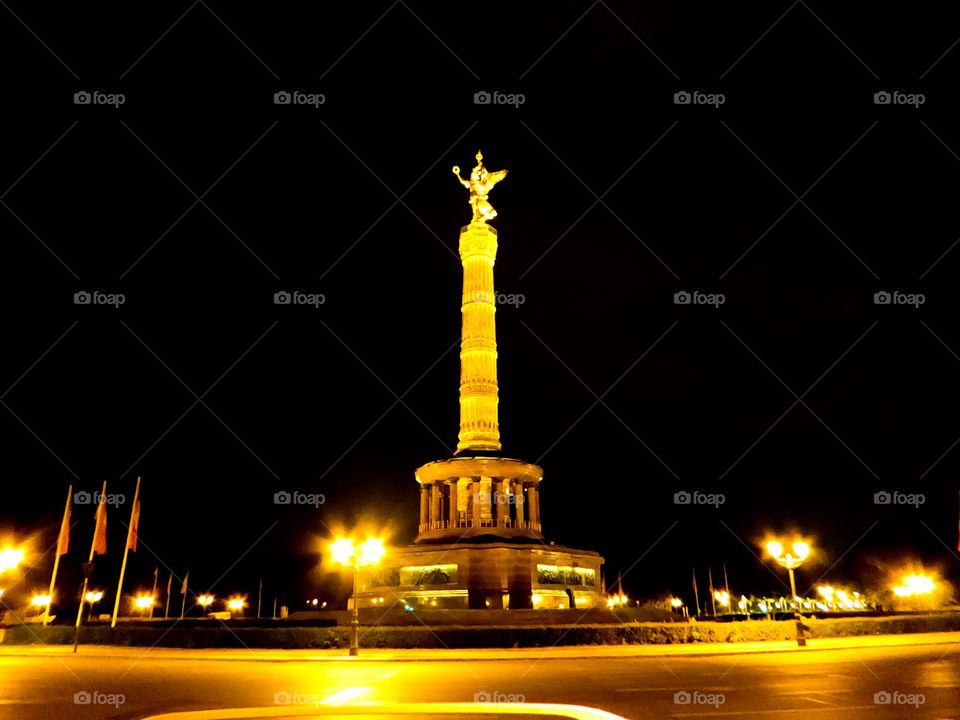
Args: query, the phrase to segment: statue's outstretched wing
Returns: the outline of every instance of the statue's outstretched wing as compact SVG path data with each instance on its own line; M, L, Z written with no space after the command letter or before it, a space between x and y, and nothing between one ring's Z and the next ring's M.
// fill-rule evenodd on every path
M504 179L507 175L508 171L506 169L494 172L487 173L485 181L491 187L499 182Z

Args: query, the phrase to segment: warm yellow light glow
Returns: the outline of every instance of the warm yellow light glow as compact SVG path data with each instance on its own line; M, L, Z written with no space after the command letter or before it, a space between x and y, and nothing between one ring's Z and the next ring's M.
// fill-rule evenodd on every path
M817 586L817 592L828 601L833 599L835 592L834 588L831 586Z
M331 554L335 562L344 565L352 565L354 557L354 546L353 541L347 538L338 538L331 544L330 549Z
M794 569L800 566L809 556L811 552L811 546L807 541L800 539L793 540L790 545L790 550L785 549L783 541L776 539L771 539L765 543L765 548L768 554L775 559L778 563L787 568Z
M380 562L384 556L386 552L382 541L374 538L368 538L363 544L360 549L360 565L374 565Z
M207 607L213 603L215 599L214 595L208 594L202 594L197 597L197 604L203 607Z
M227 602L227 608L232 611L241 611L247 606L246 597L236 596L228 599Z
M730 600L729 593L725 590L718 590L714 592L714 598L718 604L725 606L729 606Z
M377 538L367 538L358 548L350 538L339 538L330 545L330 552L336 563L347 566L365 566L378 564L386 554L386 550L383 541Z
M626 607L629 602L628 596L622 592L616 593L608 597L607 603L608 607Z
M904 577L901 585L892 587L894 594L900 597L912 597L932 594L936 586L935 582L930 576L924 575L909 575Z
M0 551L0 572L16 569L23 561L24 557L24 550L7 547Z
M47 594L37 594L32 596L30 600L30 604L35 607L45 607L49 606L52 601L52 597Z
M134 604L136 608L141 609L147 609L153 607L155 603L155 598L151 595L140 595L135 598Z
M778 559L783 556L783 546L778 540L772 540L767 543L766 548L767 552L774 558Z
M670 602L672 607L677 608L682 607L683 603L682 599L676 597L672 597Z
M84 597L85 601L89 603L95 603L100 601L103 597L103 592L98 590L93 590L86 593Z

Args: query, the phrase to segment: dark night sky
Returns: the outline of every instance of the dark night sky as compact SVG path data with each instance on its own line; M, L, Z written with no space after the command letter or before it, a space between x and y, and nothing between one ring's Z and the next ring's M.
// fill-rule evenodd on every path
M246 7L210 0L152 5L80 4L59 15L22 1L0 10L0 60L6 97L0 173L4 327L0 419L4 469L0 530L39 535L39 550L53 543L67 485L132 494L136 474L143 475L142 549L131 561L132 585L149 582L157 564L217 590L255 592L257 578L293 604L318 591L314 538L365 515L394 528L398 543L413 539L417 506L414 467L449 454L456 443L460 269L455 246L470 209L449 167L470 167L480 146L489 168L511 170L490 198L500 213L497 288L527 301L498 311L502 437L506 454L542 464L544 532L558 543L598 550L637 597L688 589L690 568L727 565L736 591L766 592L780 586L750 551L764 531L795 527L813 537L819 561L807 577L881 585L883 564L908 552L956 579L960 353L956 290L960 259L960 120L956 95L960 15L933 1L889 8L869 3L551 3L511 4L357 3L351 10L298 2ZM96 569L104 584L113 584L128 517L127 506L110 514L110 553ZM75 578L92 529L91 513L80 509L64 580ZM925 493L923 507L877 507L872 496L880 489ZM283 289L325 294L319 309L273 305L273 293ZM321 509L274 506L279 488L326 495ZM721 509L675 506L675 491L723 492ZM120 309L72 304L79 290L124 293ZM874 292L894 290L926 296L921 308L874 305ZM72 104L80 90L124 93L120 109ZM321 108L274 105L279 90L324 93ZM525 94L522 108L473 104L480 90ZM674 305L680 290L724 294L721 308ZM724 93L722 107L675 105L674 92ZM922 107L875 105L874 92L924 93ZM25 583L44 586L52 556L48 552Z

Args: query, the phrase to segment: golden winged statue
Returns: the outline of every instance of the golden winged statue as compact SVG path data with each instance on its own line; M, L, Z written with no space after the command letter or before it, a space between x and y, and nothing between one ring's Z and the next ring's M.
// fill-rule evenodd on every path
M459 166L455 166L451 169L464 187L468 189L470 194L469 203L473 211L472 222L486 223L496 217L497 213L488 200L488 195L494 186L506 177L508 171L504 169L496 172L488 172L482 164L482 154L479 150L476 155L477 165L471 172L469 179L461 178Z

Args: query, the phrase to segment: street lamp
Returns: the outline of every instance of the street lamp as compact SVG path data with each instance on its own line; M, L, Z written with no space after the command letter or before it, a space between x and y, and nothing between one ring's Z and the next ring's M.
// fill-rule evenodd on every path
M0 573L10 570L16 569L23 561L25 552L21 549L16 549L7 547L0 551Z
M926 575L908 575L903 578L903 584L891 588L896 596L900 597L909 597L932 594L936 585L933 579Z
M242 612L247 604L245 597L237 596L227 599L227 609L233 612Z
M143 594L137 596L134 601L134 604L136 608L144 611L144 616L155 605L155 596Z
M687 617L687 609L682 599L678 597L671 597L670 602L673 612L681 614L683 617Z
M207 610L212 603L213 603L215 599L213 595L209 594L202 594L197 597L197 604L203 608L203 613L206 617Z
M48 608L52 602L52 596L48 594L34 594L30 600L30 605L34 607L43 608Z
M361 545L357 547L352 539L346 538L339 538L331 544L330 551L334 561L341 565L352 568L353 574L353 609L351 623L349 656L357 656L359 648L359 619L357 589L358 577L360 567L379 564L386 552L382 540L369 538Z
M103 591L97 590L92 590L85 593L84 600L90 607L88 614L88 619L92 616L94 604L102 600L103 596Z
M0 552L0 573L7 571L16 569L24 560L25 554L23 549L17 548L4 547Z
M806 646L806 639L804 633L799 601L796 590L794 570L800 566L810 554L810 548L807 542L800 540L792 542L791 551L785 551L782 543L777 540L770 540L766 546L767 552L782 566L788 570L791 591L793 599L797 606L795 611L796 637L798 646Z

